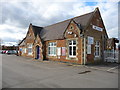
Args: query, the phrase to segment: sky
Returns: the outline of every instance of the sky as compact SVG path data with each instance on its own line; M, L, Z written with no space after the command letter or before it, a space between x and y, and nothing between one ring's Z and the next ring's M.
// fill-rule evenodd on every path
M119 45L120 43L120 2L119 0L118 7L118 33Z
M14 0L8 1L10 0L2 0L0 3L0 39L2 39L2 44L9 46L10 45L17 45L19 41L23 39L25 37L28 30L29 24L31 23L34 25L43 27L68 19L87 13L94 11L96 7L98 7L101 13L102 19L103 17L104 24L106 28L108 35L110 38L113 37L118 38L118 2L114 0L114 2L109 0L96 0L98 1L92 0L91 2L87 2L84 0L59 0L61 1L54 0L50 1L50 0L29 0L18 1Z

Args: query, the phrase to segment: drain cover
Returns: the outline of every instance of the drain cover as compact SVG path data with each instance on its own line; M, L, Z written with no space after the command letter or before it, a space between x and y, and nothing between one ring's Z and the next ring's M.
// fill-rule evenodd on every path
M72 64L68 64L67 66L74 66Z
M84 71L77 74L84 74L90 72L92 71L90 71Z

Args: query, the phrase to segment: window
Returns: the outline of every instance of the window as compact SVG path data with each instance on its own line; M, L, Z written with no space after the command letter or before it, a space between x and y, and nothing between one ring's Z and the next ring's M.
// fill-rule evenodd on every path
M23 48L22 50L22 54L26 53L26 48Z
M24 47L22 52L25 53L26 53L26 47L25 49Z
M70 27L70 30L73 30L74 28L74 26L72 24Z
M32 44L29 44L28 47L28 55L32 55Z
M95 47L95 57L99 57L100 55L100 43L97 41L96 40Z
M73 26L71 26L71 31L73 28Z
M51 56L56 56L56 42L51 42L50 44L49 42L48 50L48 54Z
M76 40L69 40L69 57L76 57Z

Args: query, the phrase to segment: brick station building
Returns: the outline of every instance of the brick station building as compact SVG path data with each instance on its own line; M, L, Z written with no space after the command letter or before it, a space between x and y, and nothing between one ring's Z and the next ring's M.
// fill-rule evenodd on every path
M68 62L82 64L93 63L97 61L102 61L104 49L105 51L107 47L107 41L108 37L102 18L100 12L98 8L97 7L94 11L83 15L79 16L51 25L43 27L36 26L31 24L29 26L28 31L25 38L19 43L19 51L21 56L24 56L34 58L40 60L46 60L46 59L58 61Z

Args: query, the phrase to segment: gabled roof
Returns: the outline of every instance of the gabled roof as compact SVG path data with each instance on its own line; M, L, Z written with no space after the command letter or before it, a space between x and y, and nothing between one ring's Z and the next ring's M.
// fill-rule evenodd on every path
M32 25L30 22L30 24L32 27L33 32L36 38L37 34L41 35L40 34L40 33L43 28L38 26ZM25 40L27 36L24 38L23 39L23 40L19 42L18 46L19 45L21 45L24 40Z
M81 24L82 27L84 28L87 24L94 12L91 12L77 17L72 18L58 23L44 27L43 28L40 34L42 40L43 38L44 41L48 40L63 39L64 38L63 35L68 25L71 20L72 19L73 19L76 23Z
M64 33L67 28L67 27L71 20L73 20L77 23L75 24L80 24L82 26L82 30L83 28L84 30L87 25L89 21L93 15L95 11L88 13L83 15L72 18L58 23L43 27L36 26L31 24L33 29L32 29L36 38L37 34L39 34L40 38L41 36L42 41L53 40L60 39L64 39Z
M41 34L40 33L43 28L38 26L32 25L32 28L34 29L32 29L36 38L37 34Z

